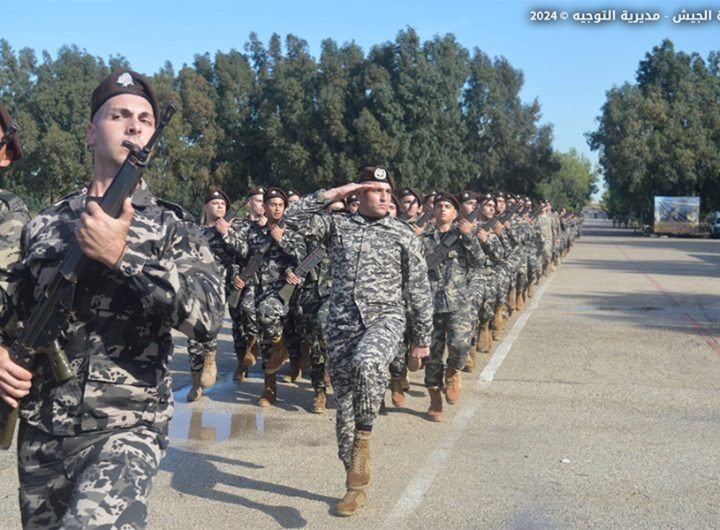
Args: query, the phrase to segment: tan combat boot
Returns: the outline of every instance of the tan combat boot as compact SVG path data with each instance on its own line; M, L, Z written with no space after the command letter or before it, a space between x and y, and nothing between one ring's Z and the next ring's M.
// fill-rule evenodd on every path
M201 396L202 398L203 391L201 383L201 372L197 371L191 371L192 382L192 386L187 395L187 401L192 402L197 401Z
M495 340L498 340L503 329L505 320L504 319L503 308L500 306L495 309L493 324L492 338Z
M276 399L277 394L276 379L276 373L268 374L266 372L264 380L264 388L258 400L258 405L261 407L268 407L274 403Z
M391 396L392 402L395 407L401 407L405 402L405 396L404 391L402 387L402 378L391 378L390 383Z
M288 358L288 351L286 347L282 336L272 337L270 347L271 352L270 359L265 364L265 374L273 374L277 372Z
M312 413L319 414L323 414L327 411L326 407L327 397L325 391L316 391L314 401L313 399Z
M487 353L492 349L492 337L489 330L489 322L484 322L481 327L481 328L476 349L478 352L482 352Z
M257 337L251 337L246 346L245 352L243 354L237 353L238 365L234 373L233 378L234 381L239 382L243 381L250 369L256 362L256 356L254 352L257 345Z
M476 366L477 344L470 349L468 353L468 357L465 365L463 371L467 373L472 373Z
M446 399L448 404L452 405L458 402L461 396L461 372L451 367L447 367L445 374Z
M203 388L208 388L214 386L217 376L216 351L207 351L205 354L202 372L200 381Z
M530 281L528 285L528 296L529 298L533 298L536 290L536 284L534 281Z
M439 387L428 388L430 399L430 406L427 412L428 420L435 422L442 422L444 415L441 391Z
M336 504L335 509L337 515L342 516L350 516L355 514L360 508L366 504L368 497L368 489L371 477L370 474L371 463L370 456L370 445L371 433L364 431L356 431L353 445L351 465L347 473L346 486L347 490L345 496Z
M508 298L508 306L511 316L512 312L516 310L516 301L517 291L515 287L514 287L509 291Z
M515 306L517 311L521 311L524 309L525 303L525 290L522 290L517 292L516 298L516 302Z

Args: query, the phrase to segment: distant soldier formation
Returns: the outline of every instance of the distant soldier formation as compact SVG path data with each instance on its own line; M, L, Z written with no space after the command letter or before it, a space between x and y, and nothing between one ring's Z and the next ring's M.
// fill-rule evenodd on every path
M232 379L240 385L258 362L264 379L257 405L271 408L282 393L282 382L291 383L309 373L314 395L311 413L325 414L331 389L336 409L337 453L346 470L346 492L334 509L338 516L354 515L368 500L371 473L370 450L373 426L389 395L393 407L403 406L409 386L408 372L423 370L428 394L427 420L442 422L446 406L461 401L463 373L480 369L477 354L491 352L511 316L525 307L543 277L553 272L580 234L582 217L528 197L504 191L421 191L397 185L388 167L365 166L352 183L302 196L295 190L260 185L249 190L238 214L222 188L208 191L198 226L181 207L154 197L143 180L113 218L101 209L103 196L127 160L129 146L144 147L158 126L158 103L152 87L137 72L114 71L93 92L88 140L94 151L94 175L90 187L66 197L31 220L21 199L0 189L0 395L7 406L20 409L19 457L21 513L25 528L124 526L141 529L146 523L146 501L152 479L165 452L172 404L169 364L172 352L170 327L186 333L192 384L186 400L197 401L217 381L218 332L225 303L232 321L233 350L238 363ZM55 382L45 360L31 366L17 365L11 351L16 328L42 300L50 279L66 269L61 259L74 244L92 261L75 285L63 331L55 342L67 353L74 378ZM23 157L17 129L4 106L0 105L0 168ZM92 508L106 477L113 483L130 468L141 470L131 487L119 483L107 493L128 509L115 512ZM106 464L122 456L127 464Z

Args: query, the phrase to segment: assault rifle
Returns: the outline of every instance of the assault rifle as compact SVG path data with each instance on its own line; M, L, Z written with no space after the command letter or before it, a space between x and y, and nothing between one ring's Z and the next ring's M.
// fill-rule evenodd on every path
M69 248L56 274L29 315L9 351L14 362L30 370L37 354L45 354L48 358L55 378L60 384L75 376L70 363L58 340L67 324L79 278L82 278L92 260L83 253L76 241ZM171 104L164 112L154 133L143 149L127 140L122 143L129 151L125 160L99 203L103 210L113 218L119 218L124 200L131 196L148 164L154 147L161 136L165 127L177 108ZM20 407L12 409L5 401L0 400L0 448L7 450L11 445Z
M248 279L255 275L259 270L264 262L265 257L270 249L275 240L271 237L269 241L267 242L251 256L247 263L240 272L239 275L242 281L246 283ZM236 308L239 302L243 289L234 288L227 300L229 307ZM279 228L284 228L285 224L285 220L283 216L278 223Z
M296 276L303 278L317 266L321 262L325 255L325 248L319 245L312 250L300 263L295 269L294 272ZM297 286L286 282L279 290L278 295L286 304L288 304Z
M428 269L434 269L446 259L449 253L455 245L459 237L458 229L453 229L443 235L441 239L440 244L433 252L426 257L426 261ZM483 230L488 231L492 229L496 223L504 224L521 207L517 204L507 210L499 216L495 216L479 226ZM479 215L480 209L479 206L469 214L466 219L471 222L475 221Z
M14 123L11 123L5 130L4 134L0 140L0 149L9 144L12 138L19 130L18 126Z

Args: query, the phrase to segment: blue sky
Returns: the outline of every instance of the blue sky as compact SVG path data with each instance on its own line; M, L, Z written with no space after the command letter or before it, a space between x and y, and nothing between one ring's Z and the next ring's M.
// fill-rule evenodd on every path
M624 3L585 0L570 2L485 1L335 0L311 1L247 0L201 1L179 0L143 1L87 0L63 1L16 0L3 5L3 24L0 34L16 51L27 46L35 50L40 58L45 50L54 58L60 46L72 44L106 60L114 54L126 57L134 69L152 75L169 59L176 69L192 62L195 54L242 49L252 30L266 43L274 32L284 37L288 32L306 40L317 59L322 39L331 38L340 44L353 41L367 51L372 45L394 40L399 30L412 26L424 40L451 32L469 51L477 47L492 57L503 56L524 73L525 81L522 97L526 103L537 97L543 112L542 122L554 125L554 148L564 152L574 147L596 164L598 155L589 150L583 133L594 130L607 89L633 81L639 61L665 38L672 40L677 51L696 52L706 59L711 50L720 48L716 43L720 32L717 7L710 22L676 23L672 19L684 9L691 14L709 6L693 0L656 2L628 0ZM583 24L572 19L578 13L600 13L604 10L615 10L616 20ZM633 25L620 20L623 9L635 13L660 13L659 21ZM530 21L532 10L553 11L559 19L552 22ZM559 21L562 11L568 15L567 20Z

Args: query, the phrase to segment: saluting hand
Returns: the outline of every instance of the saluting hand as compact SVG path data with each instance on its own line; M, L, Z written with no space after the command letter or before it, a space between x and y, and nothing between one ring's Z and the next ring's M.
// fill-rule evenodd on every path
M28 394L31 386L32 373L14 362L11 358L9 352L4 346L0 345L0 397L9 405L13 408L17 407L20 400Z
M97 202L89 202L80 217L80 221L75 229L75 235L81 249L85 255L112 268L123 256L127 247L126 240L129 228L134 212L130 198L126 198L123 203L121 215L116 219L106 214Z
M358 193L366 189L371 189L377 187L377 182L367 181L368 182L354 183L347 184L327 190L323 194L323 198L326 203L330 203L344 200L345 198L354 193Z

